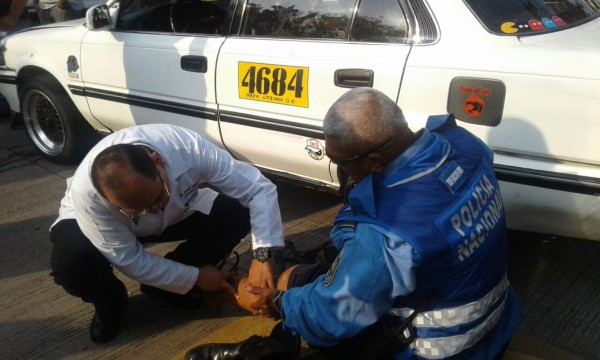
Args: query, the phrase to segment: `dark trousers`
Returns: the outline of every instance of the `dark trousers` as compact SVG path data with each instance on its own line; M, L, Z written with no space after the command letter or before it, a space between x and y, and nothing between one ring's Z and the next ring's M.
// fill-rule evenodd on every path
M215 264L230 252L250 230L250 221L249 210L241 205L238 201L219 194L216 199L209 215L196 212L184 220L167 228L161 235L139 238L140 243L170 242L186 239L165 257L178 262L198 267L210 264ZM111 264L93 245L83 233L74 219L65 219L56 224L50 232L50 238L54 245L51 254L51 268L55 283L63 287L66 292L83 300L97 305L113 303L124 296L125 286L114 274Z

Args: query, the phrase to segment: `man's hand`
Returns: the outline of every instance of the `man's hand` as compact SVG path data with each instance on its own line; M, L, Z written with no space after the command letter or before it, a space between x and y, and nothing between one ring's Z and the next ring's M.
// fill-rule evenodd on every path
M250 293L257 297L255 301L249 305L249 307L254 315L275 319L279 319L281 315L277 309L273 305L272 297L278 290L275 288L260 288L249 285L247 285L245 289Z
M249 271L249 275L248 280L250 285L261 288L275 288L276 284L274 279L273 268L272 270L271 260L262 263L256 260L252 260L252 263Z
M59 9L64 10L68 10L70 6L68 0L58 0L57 5L56 5Z
M217 291L224 290L234 295L237 300L239 296L229 280L233 279L237 274L234 272L225 272L217 270L214 266L208 266L200 267L198 277L196 281L195 286L203 290L212 292Z

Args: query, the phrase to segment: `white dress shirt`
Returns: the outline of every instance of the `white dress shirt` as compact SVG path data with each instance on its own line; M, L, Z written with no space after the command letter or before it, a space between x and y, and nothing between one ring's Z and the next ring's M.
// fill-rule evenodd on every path
M85 5L83 0L68 0L69 6L71 9L80 11L84 9ZM58 1L59 0L39 0L39 4L40 8L45 9L49 9L57 5Z
M283 246L283 229L275 185L263 176L258 169L248 164L235 160L229 153L206 140L191 130L164 124L153 124L127 128L109 135L100 141L86 156L72 177L67 180L67 189L60 208L57 222L64 219L76 219L80 228L92 243L108 260L113 266L134 280L183 295L193 287L198 275L198 268L175 262L145 251L136 237L140 236L159 235L168 227L179 222L196 211L208 214L218 193L208 188L198 188L201 182L206 182L227 196L237 199L250 210L252 239L253 247ZM91 180L91 166L97 154L109 146L123 143L145 145L155 150L160 156L165 165L171 196L163 211L156 214L148 213L133 220L123 214L96 191Z

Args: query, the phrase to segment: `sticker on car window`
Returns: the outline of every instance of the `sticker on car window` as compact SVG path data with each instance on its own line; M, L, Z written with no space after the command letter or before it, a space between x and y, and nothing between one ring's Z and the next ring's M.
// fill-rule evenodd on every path
M301 67L267 64L240 62L238 64L238 82L239 98L274 103L285 105L301 107L308 107L308 67Z
M521 31L536 31L550 29L554 29L558 27L565 26L568 24L558 16L553 16L550 18L542 18L542 20L534 19L529 20L523 24L518 24L511 21L505 22L501 24L500 28L503 33L512 34Z

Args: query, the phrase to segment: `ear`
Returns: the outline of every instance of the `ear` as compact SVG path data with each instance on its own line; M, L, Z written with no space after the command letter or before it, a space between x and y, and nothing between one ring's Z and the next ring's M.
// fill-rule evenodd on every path
M155 164L162 167L164 166L162 159L158 153L154 151L151 151L150 153L150 157Z

